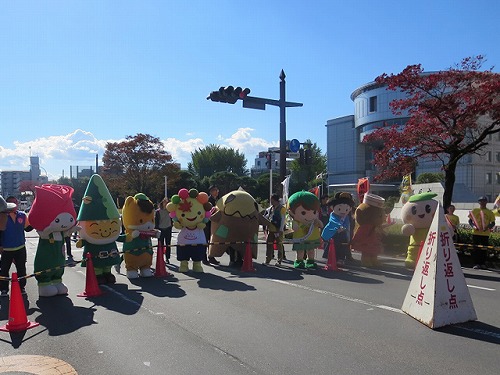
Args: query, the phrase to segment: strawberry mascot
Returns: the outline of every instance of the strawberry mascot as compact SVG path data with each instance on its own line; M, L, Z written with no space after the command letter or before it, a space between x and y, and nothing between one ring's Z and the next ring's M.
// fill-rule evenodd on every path
M76 223L76 214L72 200L73 188L65 185L49 184L44 184L41 186L36 186L36 195L28 217L31 226L38 231L39 239L34 262L34 270L38 284L39 294L40 297L48 297L67 294L68 290L66 286L62 281L62 277L64 273L65 255L64 238L70 235Z

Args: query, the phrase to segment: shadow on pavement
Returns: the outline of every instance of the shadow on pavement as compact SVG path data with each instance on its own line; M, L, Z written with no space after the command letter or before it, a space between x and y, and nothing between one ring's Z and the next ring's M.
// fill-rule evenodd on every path
M83 327L92 325L97 323L93 319L96 308L90 307L91 308L74 306L72 300L67 296L56 296L54 297L40 297L36 303L40 314L35 320L42 326L46 327L50 336L57 336L67 334L75 331Z
M500 344L500 328L478 321L474 321L465 323L447 326L437 329L437 331L458 336L472 339L496 344Z

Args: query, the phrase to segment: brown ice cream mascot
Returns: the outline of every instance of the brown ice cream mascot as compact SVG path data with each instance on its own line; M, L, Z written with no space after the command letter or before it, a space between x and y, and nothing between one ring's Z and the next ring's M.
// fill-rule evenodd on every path
M211 237L208 256L220 257L227 251L230 256L230 266L238 267L242 265L247 245L246 243L233 243L236 242L251 242L252 258L257 259L257 245L259 225L268 226L272 225L259 211L257 202L250 194L243 190L235 190L225 195L219 199L213 212L210 218L211 222Z

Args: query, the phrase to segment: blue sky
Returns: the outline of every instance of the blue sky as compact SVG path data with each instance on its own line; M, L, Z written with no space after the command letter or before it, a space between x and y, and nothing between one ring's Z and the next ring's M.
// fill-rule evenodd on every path
M206 101L209 92L227 85L250 87L252 96L279 99L279 73L283 68L287 77L287 101L302 102L304 107L287 109L287 139L311 139L326 153L326 123L329 119L353 113L352 92L382 73L397 73L410 64L421 63L426 71L446 69L467 56L482 54L488 58L485 67L500 66L499 27L500 2L492 0L355 1L220 1L117 1L57 1L38 0L34 1L1 1L0 7L0 170L28 170L29 154L40 156L41 165L52 179L69 174L69 165L95 165L95 153L102 157L106 142L123 140L128 135L147 133L160 138L176 161L186 168L192 151L213 144L236 148L245 154L250 168L257 153L279 143L279 108L270 106L264 111L241 108L241 100L234 105Z

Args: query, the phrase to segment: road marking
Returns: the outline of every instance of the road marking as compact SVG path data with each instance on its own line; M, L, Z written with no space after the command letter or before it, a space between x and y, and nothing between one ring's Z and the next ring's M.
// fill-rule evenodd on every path
M306 290L325 295L329 295L336 298L365 305L372 307L397 313L406 314L402 310L388 306L384 305L377 304L359 299L346 296L340 294L318 289L312 288L289 282L281 280L275 279L267 279L273 282L282 284Z
M484 287L477 286L471 285L466 285L470 288L474 288L483 290L492 291L496 291L496 289Z

